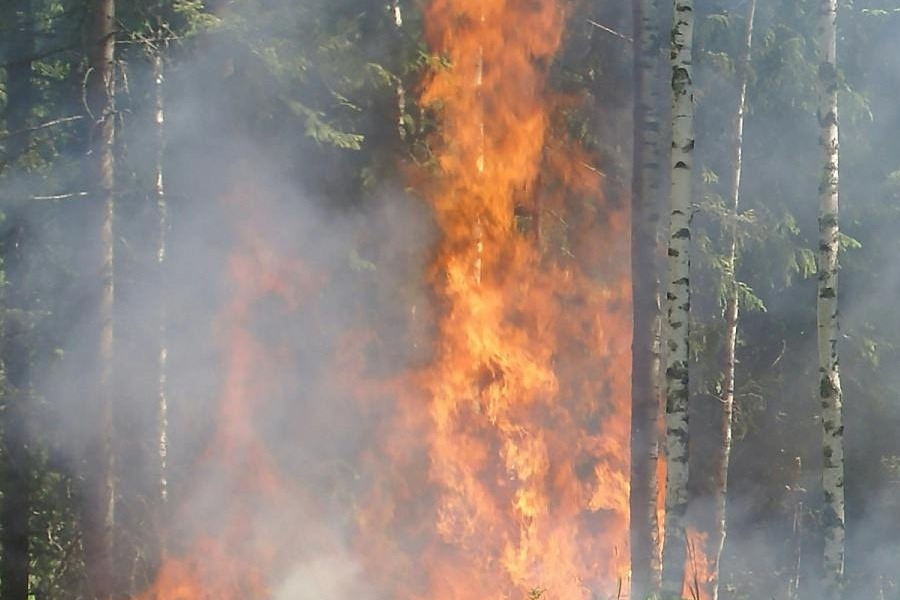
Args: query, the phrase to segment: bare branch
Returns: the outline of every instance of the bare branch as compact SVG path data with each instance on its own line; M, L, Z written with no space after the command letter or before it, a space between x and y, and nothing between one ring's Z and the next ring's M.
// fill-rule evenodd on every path
M633 43L633 38L618 32L591 19L587 18L586 21L591 25L620 39L621 39L630 43Z
M63 46L52 48L42 52L28 56L18 57L0 64L0 68L8 68L15 65L26 63L36 62L55 55L79 48L80 44L71 44Z
M56 119L34 126L0 134L0 141L16 135L23 133L37 131L65 123L79 120L85 117L82 115L73 115L71 116L63 117Z
M79 197L86 197L88 194L82 191L83 192L75 192L62 194L39 196L33 196L29 199L37 201L53 201L69 199Z
M593 172L601 177L606 177L605 173L604 173L595 167L587 163L582 161L578 161L579 165Z

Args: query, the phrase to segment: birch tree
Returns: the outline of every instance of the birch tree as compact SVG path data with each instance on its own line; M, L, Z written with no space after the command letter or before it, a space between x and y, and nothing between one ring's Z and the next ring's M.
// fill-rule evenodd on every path
M690 254L692 207L692 173L694 142L694 130L692 46L693 41L694 13L692 0L675 0L671 50L672 84L672 128L670 214L667 260L667 311L665 360L667 477L666 492L665 539L663 555L662 593L664 598L679 598L682 590L686 556L685 523L688 495L688 450L689 428L688 424L690 305Z
M838 202L838 84L836 58L836 24L837 0L821 0L817 35L820 64L818 69L819 85L818 119L820 130L819 143L822 163L819 187L819 203L818 220L819 232L817 306L817 337L819 372L819 394L822 411L823 435L823 487L825 499L823 524L825 536L824 555L824 573L827 592L830 597L839 597L843 579L845 526L844 517L844 464L842 398L837 344L839 335L838 300L839 207Z
M710 584L713 600L718 599L720 566L727 530L727 502L728 474L733 438L732 427L734 407L736 348L739 309L738 286L736 278L737 248L737 227L742 170L744 120L747 106L747 92L753 40L756 0L749 0L745 32L739 66L740 78L737 109L734 124L734 147L733 166L729 199L730 203L726 229L727 248L724 271L726 296L724 312L725 328L725 347L721 405L722 411L720 425L722 439L716 462L714 553Z
M165 272L168 254L169 209L165 185L164 168L165 142L164 65L163 49L164 41L160 38L150 49L153 69L154 99L153 122L155 159L154 170L154 197L157 215L156 250L157 282L160 296L157 317L157 435L157 487L158 516L160 526L168 499L169 404L168 399L168 309ZM164 556L166 540L160 532L159 553Z
M85 86L86 103L91 123L86 174L92 223L89 274L96 279L97 289L91 324L95 338L95 385L88 398L91 410L87 413L96 433L85 453L85 488L83 496L83 543L90 600L110 600L114 594L114 559L113 548L115 517L115 484L112 441L113 433L113 408L112 385L114 281L113 274L113 242L115 143L115 0L92 0L89 5L88 70Z
M631 597L642 599L657 590L660 582L659 535L657 516L657 476L658 444L657 425L660 395L659 382L659 338L661 323L656 257L658 240L657 227L659 219L660 173L662 158L660 117L657 109L659 97L657 84L660 45L658 24L659 0L634 0L634 145L632 187L631 254L633 318L632 358L631 481L630 505Z
M407 134L406 125L407 95L401 75L397 75L396 80L397 118L397 122L398 132L401 139L405 139ZM400 0L392 0L390 7L390 11L393 22L398 31L401 31L404 25L403 12Z

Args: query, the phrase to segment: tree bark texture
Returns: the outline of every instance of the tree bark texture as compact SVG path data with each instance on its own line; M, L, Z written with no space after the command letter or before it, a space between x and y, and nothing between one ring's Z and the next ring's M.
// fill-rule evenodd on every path
M659 372L660 368L659 341L661 322L659 302L659 282L656 266L662 158L660 117L658 113L658 90L660 35L657 21L659 12L658 0L634 0L634 143L631 218L631 252L633 319L632 361L631 475L630 516L631 598L642 600L657 591L660 583L659 534L657 515L657 465L659 448L657 427L660 410Z
M27 237L25 219L14 222L3 240L2 255L7 285L2 357L6 391L2 411L2 471L4 485L0 507L0 546L3 552L0 562L0 600L27 600L29 592L30 530L30 467L27 409L30 396L30 356L28 303L23 255ZM34 37L33 14L30 0L13 0L5 12L13 26L8 55L6 124L8 132L15 132L6 141L7 156L12 161L27 154L32 139L28 130L32 98L31 60L24 58L33 55Z
M692 210L692 175L694 140L694 129L692 48L694 23L693 0L675 0L671 50L672 88L671 210L667 258L667 312L665 357L667 478L666 489L665 538L663 554L662 594L664 598L679 598L683 587L686 554L685 519L687 508L689 467L688 458L689 425L688 420L690 308L690 253Z
M114 176L115 172L115 0L92 0L89 5L88 66L89 70L86 80L86 97L91 125L86 173L92 224L96 238L90 254L89 276L95 278L98 291L94 305L92 327L96 336L94 389L85 398L91 404L88 414L96 434L86 449L83 502L83 540L89 596L90 600L110 600L114 594L114 563L115 483L113 457L113 400L112 391L114 278L113 263Z
M739 305L736 271L737 261L737 228L742 170L744 120L747 106L747 92L752 49L756 0L749 1L744 40L740 62L738 103L734 125L734 146L733 169L731 181L729 215L726 226L727 249L724 275L726 294L724 313L725 329L725 350L723 371L721 407L722 411L720 424L721 442L716 460L715 472L716 482L714 494L715 508L714 552L710 584L712 600L717 600L720 588L719 581L720 566L727 530L727 499L728 477L733 435L732 426L734 410L736 351Z
M825 500L823 518L825 540L824 547L824 572L826 592L831 597L839 597L843 581L845 525L844 516L844 466L842 392L839 370L838 343L839 332L838 301L839 210L838 197L839 184L838 97L836 25L837 0L821 0L818 30L819 54L819 96L818 119L820 130L819 142L822 164L821 178L819 185L819 209L818 220L819 232L817 306L817 334L819 373L819 398L821 403L823 430L823 486Z

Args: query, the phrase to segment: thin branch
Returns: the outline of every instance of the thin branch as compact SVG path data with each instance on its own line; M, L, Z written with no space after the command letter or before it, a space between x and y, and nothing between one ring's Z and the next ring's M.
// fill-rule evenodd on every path
M770 368L774 367L781 361L785 354L787 345L786 340L782 340L782 347L778 356L770 366Z
M73 192L71 193L59 194L55 195L33 196L29 199L37 201L53 201L69 199L79 197L84 197L88 196L88 192Z
M586 21L591 25L597 28L629 43L633 43L633 38L619 32L601 24L587 17Z
M607 175L595 167L583 161L577 161L579 165L593 172L599 176L605 178Z
M36 62L54 55L79 48L81 44L71 44L69 45L53 48L33 55L15 58L0 64L0 68L6 69L7 68L24 63Z
M0 141L22 133L32 132L51 127L68 122L76 121L84 118L84 115L74 115L56 119L34 126L0 134Z

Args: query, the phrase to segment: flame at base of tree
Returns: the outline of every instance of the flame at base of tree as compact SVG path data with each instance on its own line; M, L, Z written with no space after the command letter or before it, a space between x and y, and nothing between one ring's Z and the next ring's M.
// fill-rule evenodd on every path
M713 596L710 587L712 583L713 563L706 553L709 543L709 535L705 532L700 532L689 527L686 532L687 547L685 571L685 580L683 586L682 596L691 600L708 600Z

